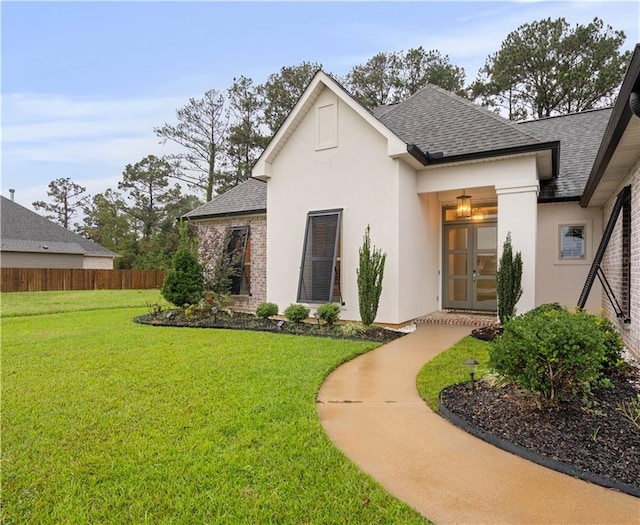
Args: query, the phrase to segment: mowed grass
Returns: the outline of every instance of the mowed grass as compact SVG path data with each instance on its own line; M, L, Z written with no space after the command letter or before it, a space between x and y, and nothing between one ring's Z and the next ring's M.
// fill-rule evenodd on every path
M0 293L0 316L5 317L35 315L90 310L135 307L144 307L148 304L157 302L166 307L171 306L162 297L159 290L155 289L148 290L96 290L44 292L8 292Z
M417 382L417 388L420 395L432 410L439 412L438 397L441 390L446 387L460 382L469 381L469 375L464 363L465 359L473 358L480 362L474 379L481 379L488 371L487 365L489 358L488 354L490 343L468 336L459 341L448 349L439 354L433 359L425 364L418 375Z
M372 348L373 344L263 333L145 326L133 324L131 319L147 309L111 309L2 319L2 524L90 523L219 524L349 524L426 523L418 514L391 496L343 456L325 436L317 416L315 397L324 377L340 363Z

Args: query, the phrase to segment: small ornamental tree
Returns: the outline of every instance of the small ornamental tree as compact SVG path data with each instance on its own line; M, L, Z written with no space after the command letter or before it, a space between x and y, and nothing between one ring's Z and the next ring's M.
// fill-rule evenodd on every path
M509 319L513 318L516 312L516 304L520 298L523 292L521 284L522 280L522 272L523 266L521 252L517 252L514 257L511 241L511 235L509 231L505 240L498 270L496 276L498 311L499 319L502 324L506 323Z
M196 304L204 297L204 281L202 267L198 262L196 258L191 251L183 246L177 250L173 258L172 265L164 282L161 291L162 296L168 301L176 306L181 307L187 304Z
M374 321L377 314L382 287L386 254L371 245L370 238L370 226L367 225L362 246L359 251L359 267L357 270L357 279L359 303L359 310L362 322L366 326L371 325Z

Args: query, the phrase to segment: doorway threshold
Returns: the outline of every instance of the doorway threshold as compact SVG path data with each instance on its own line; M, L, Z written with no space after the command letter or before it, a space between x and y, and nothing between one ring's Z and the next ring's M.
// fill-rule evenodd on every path
M439 324L462 325L466 325L478 327L490 326L498 324L497 312L465 310L456 310L447 309L443 310L435 311L415 319L415 323L420 324Z

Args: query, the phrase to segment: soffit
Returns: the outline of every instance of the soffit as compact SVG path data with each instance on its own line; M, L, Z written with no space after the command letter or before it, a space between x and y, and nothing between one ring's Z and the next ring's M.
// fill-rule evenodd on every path
M640 155L640 118L632 116L621 138L602 178L592 196L589 203L590 206L603 206L609 199L619 185L621 180L625 177L638 159Z

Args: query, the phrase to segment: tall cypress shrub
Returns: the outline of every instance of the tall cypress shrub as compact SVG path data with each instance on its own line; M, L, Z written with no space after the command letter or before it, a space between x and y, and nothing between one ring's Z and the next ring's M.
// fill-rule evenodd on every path
M522 272L523 266L521 252L517 252L514 257L511 241L511 233L508 232L503 248L499 266L496 277L498 308L499 321L503 324L513 317L516 312L516 304L520 298L523 292L521 284L522 280Z
M204 280L202 267L191 251L183 246L178 249L173 257L172 266L167 275L163 284L161 291L162 296L168 301L178 307L182 307L186 304L197 304L204 295Z
M359 309L362 323L367 326L371 325L374 321L377 314L382 287L382 283L386 258L386 254L371 245L370 238L370 226L367 225L362 246L359 250L359 267L357 270L357 279L359 302Z

